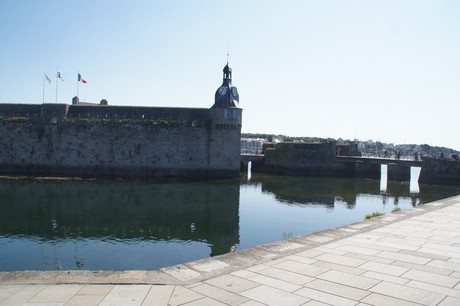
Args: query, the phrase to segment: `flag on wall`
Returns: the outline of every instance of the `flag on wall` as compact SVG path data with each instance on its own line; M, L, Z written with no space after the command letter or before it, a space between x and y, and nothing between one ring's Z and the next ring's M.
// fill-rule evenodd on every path
M64 82L64 79L62 74L59 70L57 73L57 78L60 78L62 82L63 80Z
M78 82L80 82L81 80L81 82L86 84L88 82L80 76L82 75L78 73Z
M51 83L51 79L49 77L46 73L44 73L44 77L47 82L48 80L48 83Z

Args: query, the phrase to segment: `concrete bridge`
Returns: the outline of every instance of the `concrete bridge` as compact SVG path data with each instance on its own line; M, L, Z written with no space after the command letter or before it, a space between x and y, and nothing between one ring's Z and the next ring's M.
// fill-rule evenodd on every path
M345 156L338 156L336 157L337 161L346 162L356 163L363 162L371 164L376 164L380 165L384 164L388 165L389 164L408 167L421 167L423 161L419 161L403 159L380 158L376 157L365 157Z
M325 176L344 177L349 177L371 179L381 179L381 165L387 165L387 179L391 181L410 181L411 167L422 167L422 162L413 160L380 158L345 156L336 156L335 161L330 163L323 164L319 169L323 169L326 174ZM246 172L248 168L248 163L252 161L252 169L256 171L260 169L264 172L271 166L269 165L263 165L262 167L259 165L264 164L264 154L258 154L256 155L241 155L241 171ZM300 175L307 173L304 168L299 166L299 171ZM319 166L315 164L311 168ZM294 172L290 171L288 172L291 174Z
M422 161L400 159L378 158L345 156L337 156L336 158L337 162L347 164L355 164L355 177L375 179L380 179L381 175L381 165L387 165L387 179L390 181L410 181L411 167L422 167Z
M264 156L263 154L250 155L246 154L242 154L241 157L241 168L242 172L246 172L247 171L248 163L250 162L254 163L256 162L260 162L263 160Z

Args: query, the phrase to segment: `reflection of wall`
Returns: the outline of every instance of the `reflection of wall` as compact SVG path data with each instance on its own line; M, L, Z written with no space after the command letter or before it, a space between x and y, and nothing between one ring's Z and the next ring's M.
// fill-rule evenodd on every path
M211 256L229 252L232 246L239 243L239 181L174 183L151 183L77 182L73 181L61 182L0 181L0 212L0 235L19 235L34 236L44 239L56 239L82 237L88 238L127 239L168 240L176 239L208 242L212 250Z
M329 207L333 207L337 197L352 207L356 204L356 199L357 195L362 194L381 195L379 181L373 180L328 179L318 178L305 178L301 180L297 177L285 177L263 176L259 176L251 179L253 183L262 183L262 191L273 193L277 199L285 203L302 204L310 204L323 205ZM389 181L388 186L392 196L410 196L409 188L408 184L390 183Z

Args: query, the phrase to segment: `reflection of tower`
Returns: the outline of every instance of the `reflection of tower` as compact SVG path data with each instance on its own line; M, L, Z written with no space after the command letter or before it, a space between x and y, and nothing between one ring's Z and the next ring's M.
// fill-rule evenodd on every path
M201 220L202 224L197 223L197 229L200 228L206 233L206 239L211 248L211 256L214 256L227 253L233 250L239 243L239 197L240 185L237 180L233 183L219 184L213 184L212 188L207 188L206 193L205 206Z

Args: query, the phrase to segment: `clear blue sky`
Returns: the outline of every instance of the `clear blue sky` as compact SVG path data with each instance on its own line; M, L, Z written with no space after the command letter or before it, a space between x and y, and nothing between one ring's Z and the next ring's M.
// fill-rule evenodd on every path
M215 90L220 86L228 47L233 75L233 84L238 87L243 115L243 132L283 134L293 136L311 136L382 141L396 143L415 143L451 147L460 151L459 122L460 104L460 1L390 1L318 1L253 1L249 0L233 1L141 1L85 0L73 1L1 0L0 5L0 103L42 103L43 71L51 77L52 83L46 86L45 102L55 103L56 68L60 68L65 80L59 83L59 102L70 103L77 90L77 71L87 80L88 84L80 84L79 95L82 101L97 102L104 98L112 105L131 105L179 107L212 107Z

